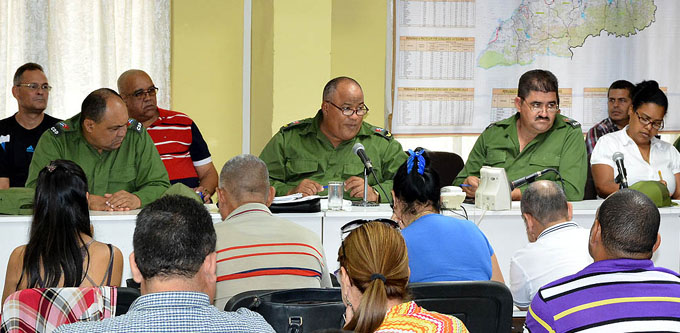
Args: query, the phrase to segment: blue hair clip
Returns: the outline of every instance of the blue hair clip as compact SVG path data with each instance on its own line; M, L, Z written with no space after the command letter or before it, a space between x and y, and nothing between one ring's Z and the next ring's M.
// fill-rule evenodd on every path
M425 168L425 160L423 156L422 155L424 151L425 150L421 150L417 152L412 151L414 150L409 149L408 152L409 152L409 156L407 162L407 174L411 174L410 173L413 168L414 164L414 160L417 158L416 164L418 169L417 170L419 174L423 175Z

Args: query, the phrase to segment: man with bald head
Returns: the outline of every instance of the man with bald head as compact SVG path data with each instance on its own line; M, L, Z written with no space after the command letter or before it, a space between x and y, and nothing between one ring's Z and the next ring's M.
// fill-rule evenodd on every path
M117 83L119 92L126 104L131 118L135 119L144 125L156 146L169 175L171 184L182 183L193 189L202 196L205 202L209 202L217 186L218 177L208 147L195 123L185 114L160 108L157 105L156 94L158 90L149 75L142 70L132 69L121 74Z
M59 159L72 160L80 166L87 176L89 195L89 209L94 210L128 210L140 208L160 197L169 186L168 175L152 142L141 123L129 118L125 103L115 91L107 88L101 88L90 93L82 103L81 113L52 127L41 136L29 168L27 187L35 187L39 171L52 161Z
M275 195L275 189L270 186L268 171L264 162L255 156L244 154L235 157L226 162L220 174L219 195L219 208L223 221L214 225L217 235L217 288L215 305L221 310L232 296L245 291L263 289L278 289L331 287L330 277L319 235L301 226L280 217L274 216L268 208Z
M406 157L401 146L385 129L362 122L369 110L364 101L363 91L358 82L348 77L338 77L329 81L323 89L321 108L314 117L290 123L279 130L261 152L260 157L266 163L270 173L270 180L278 195L301 193L305 196L316 194L325 194L324 186L330 181L344 181L346 199L362 199L364 194L363 164L352 148L357 143L362 143L365 148L366 155L371 159L377 180L370 176L367 197L369 201L387 202L392 188L392 179L400 165L406 161ZM386 192L379 191L379 183Z
M588 252L588 230L582 228L572 220L572 204L568 203L564 192L557 183L546 180L539 180L529 185L521 198L521 210L524 221L529 242L525 247L515 252L510 263L510 287L515 305L522 309L526 309L530 304L532 299L540 287L559 278L575 273L592 262Z

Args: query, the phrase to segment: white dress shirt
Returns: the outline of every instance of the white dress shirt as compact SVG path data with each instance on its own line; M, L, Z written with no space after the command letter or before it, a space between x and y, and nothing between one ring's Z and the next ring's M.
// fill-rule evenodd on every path
M640 181L651 180L660 181L659 172L660 170L671 196L675 191L676 186L675 179L675 174L680 173L680 153L669 143L654 137L651 140L649 163L644 160L637 145L627 133L628 125L625 128L619 131L605 135L598 140L591 156L591 165L600 164L606 164L613 168L615 179L618 175L618 170L612 158L614 152L621 152L624 156L624 163L626 171L629 186Z
M568 221L551 226L543 231L535 242L527 244L524 248L516 251L511 259L510 266L510 287L515 305L522 308L529 307L534 296L542 286L563 277L577 272L594 261L588 251L589 230L581 228L576 222Z

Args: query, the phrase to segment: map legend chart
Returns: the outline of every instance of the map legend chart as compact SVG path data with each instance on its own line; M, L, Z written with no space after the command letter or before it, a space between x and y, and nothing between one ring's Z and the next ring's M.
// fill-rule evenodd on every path
M583 97L583 111L582 128L586 130L588 129L600 121L608 117L608 104L607 100L608 96L608 88L601 87L599 88L584 88Z
M403 79L450 80L473 80L475 59L474 50L475 41L473 37L424 37L400 36L398 78Z
M432 27L455 28L473 28L475 25L475 0L404 0L399 2L400 9L402 14L399 18L399 25L407 27Z
M406 127L426 127L433 132L442 133L451 133L453 126L468 126L472 124L474 108L474 88L399 88L397 97L398 103L398 123Z

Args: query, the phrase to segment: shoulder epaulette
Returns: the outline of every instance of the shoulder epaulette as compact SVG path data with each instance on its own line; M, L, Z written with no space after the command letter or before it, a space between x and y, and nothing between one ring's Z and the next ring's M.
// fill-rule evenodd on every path
M130 118L129 120L128 118L128 129L132 129L139 133L142 133L144 130L143 124L134 119Z
M496 125L496 122L493 122L489 124L485 129L488 129Z
M309 123L309 119L305 119L301 120L297 120L289 123L283 126L282 126L280 130L284 131L287 130L294 128L303 124Z
M573 128L580 128L581 126L581 124L577 121L573 119L567 117L563 117L564 121Z
M393 137L391 133L387 130L383 128L374 126L370 129L372 133L383 137L389 140L393 139Z
M52 127L48 130L51 132L56 136L57 136L66 131L70 131L72 129L71 128L68 124L63 121L59 121L61 122L58 122Z

